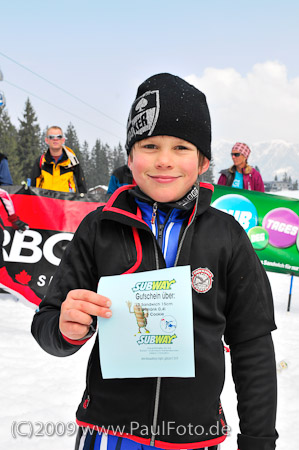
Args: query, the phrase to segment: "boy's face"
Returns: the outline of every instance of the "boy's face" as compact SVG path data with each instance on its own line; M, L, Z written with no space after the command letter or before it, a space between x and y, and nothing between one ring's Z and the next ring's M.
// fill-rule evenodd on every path
M128 165L132 172L135 181L141 190L154 200L162 203L175 201L180 199L189 191L199 175L207 170L209 166L209 160L205 157L203 165L199 168L199 154L196 146L188 142L178 138L170 136L153 136L137 142L133 147L129 156Z

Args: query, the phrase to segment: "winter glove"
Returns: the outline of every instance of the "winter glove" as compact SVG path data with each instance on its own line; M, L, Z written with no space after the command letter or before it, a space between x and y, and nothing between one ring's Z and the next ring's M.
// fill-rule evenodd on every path
M17 230L22 233L23 232L29 228L28 224L27 224L20 220L18 216L15 214L11 214L13 215L8 216L8 220L11 222L13 229Z

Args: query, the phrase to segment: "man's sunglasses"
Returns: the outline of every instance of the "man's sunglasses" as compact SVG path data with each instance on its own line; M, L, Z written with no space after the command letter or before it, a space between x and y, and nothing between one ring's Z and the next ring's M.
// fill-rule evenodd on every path
M240 153L231 153L231 156L234 157L238 157L242 154Z
M62 139L63 137L63 135L48 135L47 138L51 140L58 139Z

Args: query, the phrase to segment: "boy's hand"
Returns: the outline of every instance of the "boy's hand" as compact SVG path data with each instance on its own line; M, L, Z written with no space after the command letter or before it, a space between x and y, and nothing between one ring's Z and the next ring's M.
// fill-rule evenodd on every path
M111 317L112 313L110 309L111 303L110 299L107 298L92 291L77 289L69 292L64 302L62 303L59 322L59 327L62 334L68 338L74 340L78 340L84 338L88 332L91 324L93 320L92 316L99 316L105 318Z

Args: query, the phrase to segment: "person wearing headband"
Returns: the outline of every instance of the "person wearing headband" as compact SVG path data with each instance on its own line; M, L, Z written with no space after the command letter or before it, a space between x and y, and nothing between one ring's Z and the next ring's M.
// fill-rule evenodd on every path
M248 164L248 159L251 152L250 148L244 143L237 142L232 148L231 155L233 161L233 165L229 169L221 170L219 179L217 184L220 185L230 186L234 188L258 191L263 192L265 191L264 184L261 176L259 172Z

